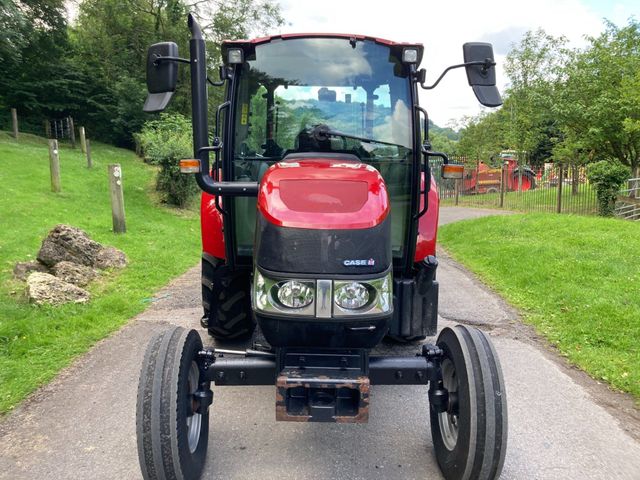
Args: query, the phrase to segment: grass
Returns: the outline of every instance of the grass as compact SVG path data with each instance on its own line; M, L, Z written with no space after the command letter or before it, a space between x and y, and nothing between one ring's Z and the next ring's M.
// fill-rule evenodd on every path
M536 214L488 217L446 225L439 231L439 240L450 254L477 274L523 312L525 320L531 323L571 361L597 379L604 380L617 389L631 393L640 404L640 265L638 261L640 249L640 224L614 219L536 213Z
M195 211L177 211L160 206L154 196L155 169L143 163L130 151L92 142L93 169L89 170L81 152L66 146L60 148L62 193L51 193L46 139L22 134L18 143L5 133L0 132L0 282L0 413L6 413L37 387L46 383L75 358L145 308L156 290L197 262L200 254L199 220ZM69 305L58 307L37 307L28 303L24 294L24 283L12 279L12 268L16 262L34 259L42 240L50 229L58 223L66 223L85 229L94 240L122 249L131 261L125 270L108 272L90 286L92 299L87 305ZM127 234L113 235L106 168L108 163L120 163L122 167L127 227Z
M545 188L541 187L536 189L522 192L513 191L505 192L503 209L508 210L526 212L534 211L541 212L556 212L557 206L557 187ZM587 184L580 184L578 193L572 194L572 185L563 185L561 205L563 213L584 214L597 214L597 202L595 191ZM486 193L476 195L472 194L459 196L459 206L472 206L488 208L499 208L500 193ZM452 192L446 192L449 196L441 198L441 205L446 206L455 205L455 199Z

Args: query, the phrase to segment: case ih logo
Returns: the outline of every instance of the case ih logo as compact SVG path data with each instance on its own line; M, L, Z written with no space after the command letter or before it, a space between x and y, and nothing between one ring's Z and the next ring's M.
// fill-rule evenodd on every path
M342 262L346 266L374 266L376 261L372 258L371 258L367 260L364 259L360 260L346 260Z

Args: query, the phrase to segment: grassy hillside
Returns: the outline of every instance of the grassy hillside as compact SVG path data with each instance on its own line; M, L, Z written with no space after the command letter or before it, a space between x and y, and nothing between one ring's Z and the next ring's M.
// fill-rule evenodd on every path
M0 132L0 286L0 412L6 412L38 386L48 381L61 369L99 340L125 323L127 319L144 309L157 289L198 261L200 249L199 222L195 211L177 211L160 206L154 198L153 184L155 169L142 163L132 152L96 143L92 145L93 169L89 170L80 151L63 145L60 150L62 193L51 193L46 139L22 134L18 143L5 133ZM24 283L11 279L14 262L34 259L43 238L52 227L59 223L66 223L85 229L94 240L122 249L130 259L129 267L120 272L109 272L88 288L94 297L89 304L57 307L37 307L29 304L24 295ZM106 170L109 163L122 164L125 204L128 232L122 236L113 234Z
M523 312L526 320L536 326L539 332L553 342L568 359L598 379L602 379L618 389L631 392L640 402L640 224L615 219L549 214L527 214L529 215L495 216L443 226L438 237L447 251L477 274Z

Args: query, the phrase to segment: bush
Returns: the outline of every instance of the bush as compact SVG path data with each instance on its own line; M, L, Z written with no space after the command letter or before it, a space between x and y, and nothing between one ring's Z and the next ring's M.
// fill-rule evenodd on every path
M628 168L619 163L602 160L592 164L587 167L587 177L596 190L596 194L598 199L599 214L602 216L612 216L614 212L616 197L622 185L630 177L630 172Z
M198 187L192 175L181 174L179 168L179 159L190 158L192 154L192 128L190 122L183 116L179 114L170 114L162 113L160 119L146 122L141 132L136 135L136 142L146 162L160 166L155 187L162 194L164 202L182 207L186 207L198 191Z

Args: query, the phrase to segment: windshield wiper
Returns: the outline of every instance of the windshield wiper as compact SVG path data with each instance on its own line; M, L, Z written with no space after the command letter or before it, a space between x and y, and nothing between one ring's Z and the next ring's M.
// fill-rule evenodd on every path
M319 142L327 141L331 137L347 138L356 140L367 143L373 143L397 147L402 147L402 145L392 143L370 138L353 135L331 129L328 125L324 124L315 125L311 130L309 134Z

